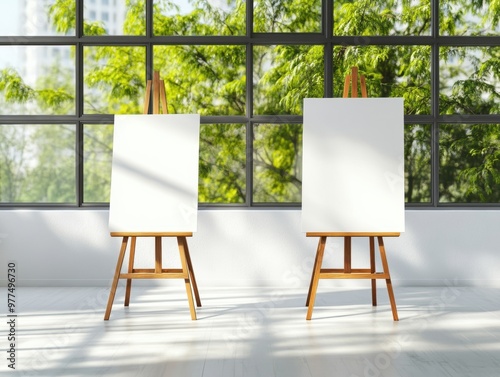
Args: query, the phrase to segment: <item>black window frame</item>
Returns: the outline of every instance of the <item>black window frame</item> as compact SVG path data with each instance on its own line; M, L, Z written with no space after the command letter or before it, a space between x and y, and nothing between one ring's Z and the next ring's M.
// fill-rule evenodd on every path
M427 203L407 203L406 207L411 209L490 208L500 207L500 203L439 203L439 125L444 124L500 124L500 114L478 115L440 115L439 110L439 49L443 46L498 47L500 43L498 36L440 36L439 31L439 0L431 0L431 35L413 36L333 36L333 0L322 0L322 33L254 33L252 28L254 0L246 0L246 11L247 17L246 36L153 36L153 0L146 0L146 34L142 36L119 35L87 36L83 35L83 0L76 0L76 29L74 35L56 36L0 36L0 46L55 46L59 45L75 47L75 68L76 111L74 115L0 115L0 124L73 124L76 130L76 201L75 205L46 203L1 203L0 208L107 208L109 203L84 203L83 198L83 124L112 124L114 115L110 114L83 114L83 50L85 46L144 46L146 50L146 65L147 79L151 79L153 68L153 45L188 45L192 44L229 45L241 45L246 47L246 116L201 116L201 123L246 123L247 160L246 169L246 201L241 204L200 204L200 208L300 208L300 204L278 203L253 204L252 196L253 168L251 164L253 152L253 125L259 123L272 123L277 124L302 123L303 116L293 115L253 115L252 51L254 45L276 45L299 44L324 46L324 98L333 97L333 48L338 45L353 46L382 45L381 46L422 45L431 46L431 113L427 115L405 115L404 120L405 124L426 124L431 126L431 201Z

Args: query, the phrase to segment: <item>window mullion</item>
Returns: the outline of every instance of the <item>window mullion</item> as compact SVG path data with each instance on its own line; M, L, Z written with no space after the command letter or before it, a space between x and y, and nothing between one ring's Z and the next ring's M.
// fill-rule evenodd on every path
M439 0L431 0L431 34L433 42L431 49L431 110L433 119L431 131L431 203L433 207L437 207L439 202L439 168L440 164L439 137L439 124L438 122L439 114L439 51L440 47L439 42Z
M251 206L253 202L253 154L254 156L253 147L253 122L251 121L253 118L253 43L248 43L246 47L246 75L247 79L246 84L246 116L247 118L246 127L246 189L245 202L247 206Z

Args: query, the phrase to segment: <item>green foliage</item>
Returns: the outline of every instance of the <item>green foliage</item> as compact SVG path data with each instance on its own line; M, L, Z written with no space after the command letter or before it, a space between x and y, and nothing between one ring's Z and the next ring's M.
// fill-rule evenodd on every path
M254 32L273 32L294 33L321 32L321 0L290 0L286 1L280 0L254 0Z
M470 126L460 125L443 125L440 130L441 134L440 143L441 157L440 184L441 202L455 202L459 201L468 202L500 202L500 192L498 188L500 181L500 140L498 136L500 132L500 125L483 124Z
M244 115L246 102L245 95L246 82L245 69L245 47L239 46L193 45L195 46L157 46L154 50L155 63L154 69L159 71L161 76L165 81L170 113L199 113L203 115Z
M75 177L75 128L67 125L1 125L0 130L0 202L17 203L74 203L76 198Z
M113 125L99 124L86 124L83 129L84 135L84 144L83 148L84 158L84 201L90 203L109 202L110 192L111 165L112 149Z
M76 29L76 0L55 0L53 4L49 7L48 12L49 18L56 31L61 34L74 34ZM90 36L103 35L107 33L101 22L89 22L85 19L83 26L83 34Z
M430 0L422 0L417 3L410 0L359 0L357 1L347 0L334 1L334 34L339 35L370 36L403 35L429 35L431 22Z
M301 199L301 175L302 126L295 124L258 124L254 128L254 202L267 202L274 203L278 202L293 203L299 203Z
M304 98L322 98L324 93L324 83L323 46L311 46L287 45L272 47L257 47L253 50L255 54L254 63L254 70L258 79L254 94L255 114L302 114L302 104ZM272 63L271 68L263 68Z
M126 7L127 11L123 27L123 34L128 35L144 35L146 30L145 4L144 0L126 0Z
M245 135L245 129L244 125L236 124L202 124L200 132L200 139L199 188L199 203L244 203L246 194L245 163L246 148Z
M24 187L26 183L26 173L23 168L25 150L28 148L29 139L24 131L25 126L16 126L4 125L0 127L0 202L16 202L22 193L26 191Z
M25 103L32 99L36 97L35 91L30 87L24 83L18 72L13 69L8 68L0 71L0 91L3 92L5 100L12 103Z
M68 80L69 73L59 66L55 65L47 70L48 76L40 78L37 86L43 89L35 89L25 83L17 71L11 68L4 69L0 71L0 92L7 103L12 104L24 105L23 111L37 113L41 113L66 114L74 112L74 87L71 81Z
M85 113L110 113L114 114L141 113L145 87L145 47L98 46L84 48L84 55L87 62L84 79L85 89Z
M351 67L357 66L362 74L366 77L366 83L369 97L403 97L405 101L405 114L430 114L431 99L430 74L430 46L372 46L340 46L334 48L334 97L342 97L344 78L350 71Z
M431 132L430 125L416 125L412 124L405 127L404 142L404 151L405 155L404 160L405 187L406 201L409 203L429 203L431 199Z
M160 0L154 2L153 25L153 29L154 35L244 35L246 31L245 18L246 5L244 0L227 1L227 5L231 5L231 11L227 11L214 7L210 0L187 0L193 7L192 12L184 15L180 14L180 9L174 2L167 0Z
M36 87L42 89L36 90L36 104L43 114L55 114L60 115L71 114L75 112L75 104L74 71L68 68L64 68L57 60L54 65L46 68L47 75L37 78Z
M26 193L29 194L29 201L37 202L58 203L74 203L76 199L75 158L75 130L74 126L64 125L39 125L33 127L34 131L31 143L37 146L37 165L30 173L29 186Z
M52 24L55 28L56 31L62 34L69 34L70 32L74 32L76 23L76 4L75 0L56 0L49 8L49 16Z
M500 109L500 93L497 83L500 78L500 48L496 47L486 48L480 48L452 47L444 50L441 56L442 69L441 82L440 112L447 114L497 114Z
M473 0L469 1L455 0L440 0L440 32L444 35L488 35L497 36L500 17L500 2L497 0Z
M253 77L247 77L247 44L238 45L170 44L153 46L153 66L165 81L169 113L198 113L205 116L301 115L303 98L323 97L325 93L325 45L253 45ZM372 45L371 36L425 36L431 33L431 0L334 0L334 36L358 36L359 44L355 46L338 45L333 47L333 95L341 98L346 74L355 65L366 78L370 97L404 97L406 115L431 115L431 46ZM245 203L250 189L255 202L300 203L302 129L300 124L285 123L277 117L276 123L238 124L203 124L201 130L199 201L203 203ZM1 125L0 130L0 197L3 202L71 202L75 200L75 126L57 125ZM499 126L490 124L475 125L449 124L440 128L440 200L444 202L499 202ZM146 80L146 46L89 45L84 47L84 113L89 114L142 113ZM443 46L440 50L440 114L458 114L465 124L467 114L499 114L500 49L496 47L465 47ZM15 68L0 70L0 95L5 104L3 112L60 115L75 114L75 71L57 61L33 84L27 84ZM172 0L154 0L153 36L243 36L247 33L245 0L227 0L227 7L216 7L211 0L189 0L192 9L184 14ZM253 32L302 33L321 33L321 0L254 0ZM442 35L498 35L500 0L440 0L440 30ZM106 202L109 198L112 125L88 124L84 126L84 199L89 202ZM405 164L406 196L408 203L431 202L431 129L429 124L409 124L405 133ZM59 34L72 35L76 29L75 0L56 0L48 10L48 16ZM146 34L145 0L126 0L127 12L122 34L142 36ZM105 24L84 20L84 36L108 35ZM253 173L252 187L248 187L247 174L250 169ZM253 156L247 156L249 139L253 142ZM249 85L254 98L247 98Z

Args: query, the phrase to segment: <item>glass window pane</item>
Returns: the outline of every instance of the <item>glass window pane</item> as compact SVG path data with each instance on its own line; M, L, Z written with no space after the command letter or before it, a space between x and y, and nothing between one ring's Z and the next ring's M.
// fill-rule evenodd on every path
M0 99L2 103L0 114L19 115L63 115L75 113L75 79L74 46L0 46Z
M84 166L84 202L89 203L105 203L109 202L110 194L111 170L112 154L113 132L113 125L109 124L86 124L84 127Z
M500 124L479 124L469 125L455 124L453 125L441 125L440 130L439 144L440 152L439 189L440 203L500 203Z
M370 36L405 35L411 36L426 35L430 35L431 31L431 2L427 0L363 0L359 1L345 0L334 0L334 35L345 36L355 36L359 35Z
M245 203L246 193L246 129L244 124L202 124L200 130L199 195L199 203Z
M254 130L253 179L253 202L258 203L300 203L301 199L302 177L302 124L254 124Z
M145 35L146 27L145 0L120 0L111 2L106 0L100 0L94 1L84 0L84 35Z
M430 46L336 46L333 53L334 77L334 97L342 97L345 77L350 73L351 67L355 66L359 68L359 73L365 75L368 97L404 97L405 115L420 114L431 114L431 76L430 71L431 51Z
M441 47L440 52L440 114L498 114L500 110L500 99L498 94L500 90L500 72L498 68L500 61L500 47Z
M431 125L405 124L404 144L405 162L404 161L405 193L406 203L431 203ZM387 177L388 181L401 179L402 175L398 172Z
M246 5L244 0L153 0L153 27L154 35L161 36L175 35L192 36L229 35L246 35Z
M28 0L22 1L4 0L0 0L0 35L7 36L38 36L61 35L74 35L75 31L75 0Z
M246 110L246 89L245 46L209 45L192 45L190 46L154 46L154 69L160 72L160 77L165 81L167 100L170 113L199 113L203 115L244 115Z
M5 203L76 203L76 178L75 169L76 163L75 140L76 134L74 125L49 125L17 124L13 125L3 124L0 128L0 202Z
M302 115L303 98L322 98L324 94L324 69L323 46L277 45L279 46L254 46L253 82L254 86L254 114L265 115L263 114L277 115L281 114Z
M145 47L111 46L85 46L84 51L84 113L89 114L130 114L143 112L144 97L146 81L145 54Z
M254 0L254 24L253 31L265 33L277 32L282 33L317 33L321 32L321 0L294 0L290 1L262 0Z
M500 4L496 1L475 1L453 0L439 0L440 12L440 34L453 36L474 35L483 36L487 35L498 36L500 29Z

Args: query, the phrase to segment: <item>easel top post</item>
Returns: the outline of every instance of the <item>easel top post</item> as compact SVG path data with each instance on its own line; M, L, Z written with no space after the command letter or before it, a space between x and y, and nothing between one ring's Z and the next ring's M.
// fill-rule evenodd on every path
M349 98L349 89L351 89L351 98L358 98L358 76L359 76L361 92L363 98L367 98L366 80L364 75L359 75L358 67L351 67L351 74L346 75L344 83L343 98Z
M152 102L153 108L153 114L160 114L160 104L164 114L168 114L168 110L164 80L161 80L159 71L154 71L153 76L153 80L147 80L145 99L143 111L144 114L148 114L150 106L151 92L153 92L153 98Z

